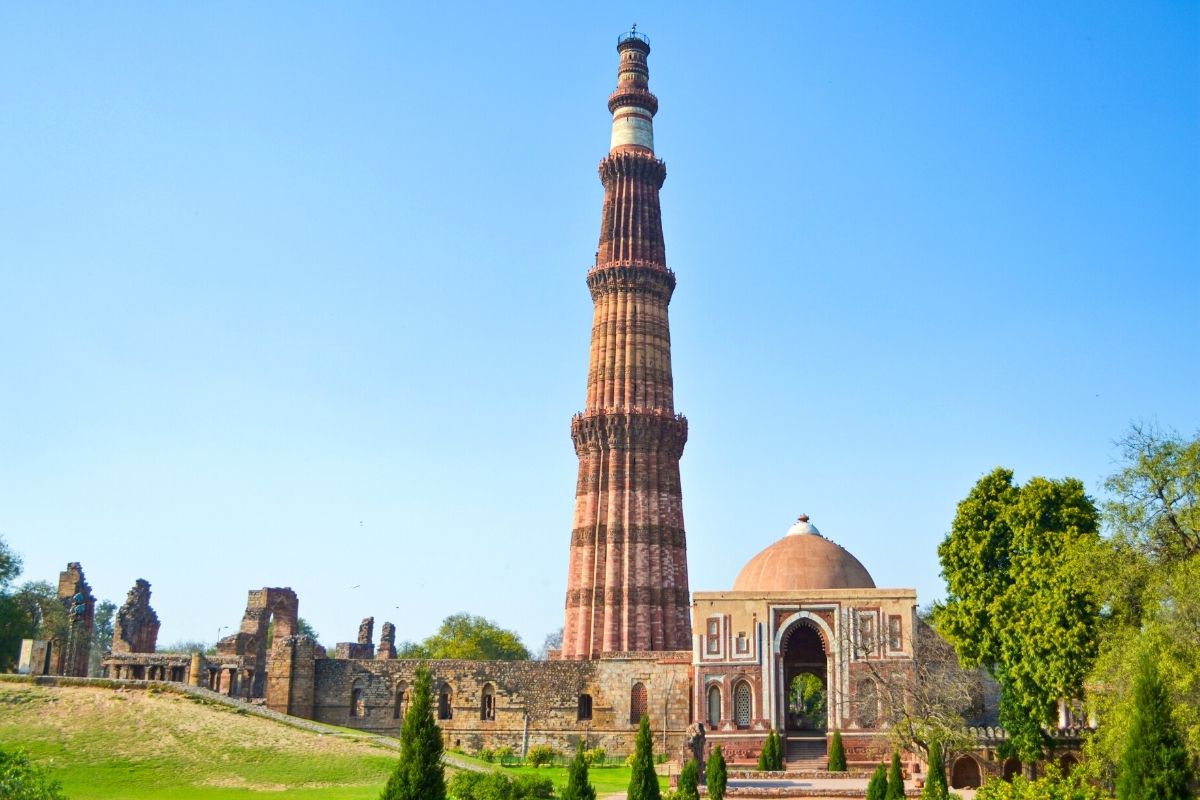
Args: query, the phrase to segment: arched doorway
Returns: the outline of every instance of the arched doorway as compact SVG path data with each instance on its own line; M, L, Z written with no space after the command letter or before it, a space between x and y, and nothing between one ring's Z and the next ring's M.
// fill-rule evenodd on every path
M982 774L979 764L969 756L962 756L955 761L951 773L951 788L979 788L982 783Z
M782 640L781 653L783 672L783 703L786 731L822 733L826 730L828 717L828 681L827 656L821 635L810 621L802 619L794 625Z

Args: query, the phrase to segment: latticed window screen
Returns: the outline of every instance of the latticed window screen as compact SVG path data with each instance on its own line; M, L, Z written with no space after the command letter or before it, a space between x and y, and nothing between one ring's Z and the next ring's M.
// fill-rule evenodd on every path
M631 690L630 709L630 723L639 723L643 715L647 714L648 708L647 688L639 682L634 684Z
M749 726L751 718L752 693L749 684L743 681L737 684L734 695L734 702L735 722L737 726L742 727Z

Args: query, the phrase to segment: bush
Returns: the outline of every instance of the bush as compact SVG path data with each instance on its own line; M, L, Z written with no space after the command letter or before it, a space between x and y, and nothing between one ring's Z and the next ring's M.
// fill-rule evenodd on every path
M503 765L507 765L514 757L514 753L511 747L503 746L499 748L496 748L493 752L494 759Z
M67 800L62 793L60 784L50 778L45 768L31 762L26 754L20 751L10 752L0 749L0 798L7 800Z
M607 756L605 749L601 747L584 750L585 763L589 766L598 766L604 764Z
M552 781L548 778L530 775L519 775L513 782L513 800L540 800L544 798L553 798L554 788Z
M783 760L782 743L777 730L771 729L760 753L757 765L757 769L761 771L780 771L784 769Z
M876 768L869 782L866 792L866 800L885 800L887 791L888 780L887 779L887 768L884 764L880 763Z
M549 779L533 776L519 776L514 779L499 772L473 772L464 770L456 773L449 782L449 789L455 800L539 800L553 797L553 785Z
M1055 764L1046 764L1044 774L1038 779L1031 781L1020 775L1016 775L1010 783L999 778L992 778L986 781L976 794L976 800L1043 800L1048 797L1057 800L1102 800L1107 797L1099 788L1087 782L1083 770L1074 770L1070 776L1064 778Z
M924 800L948 800L949 794L940 743L935 740L930 743L929 752L928 772L925 784L921 796Z
M724 800L727 784L727 771L726 764L720 745L714 748L706 766L706 784L710 800Z
M689 759L683 767L679 776L678 787L675 797L679 800L699 800L698 786L699 778L699 768L695 759Z
M845 772L847 768L845 753L840 731L835 731L831 742L828 765L829 772Z
M596 800L596 791L588 779L588 766L585 752L581 744L576 748L576 753L569 767L568 779L562 794L562 800Z
M494 763L496 759L495 751L485 748L478 752L477 757L486 762L490 763Z
M528 765L535 767L539 767L551 764L558 755L557 751L548 745L536 745L529 748L526 753L525 760Z

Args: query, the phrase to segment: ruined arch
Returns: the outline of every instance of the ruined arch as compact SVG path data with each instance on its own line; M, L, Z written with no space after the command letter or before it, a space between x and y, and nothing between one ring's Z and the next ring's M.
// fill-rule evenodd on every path
M266 587L249 591L246 609L238 632L222 639L217 645L218 655L237 655L243 657L247 678L246 683L241 692L244 696L256 698L265 696L265 685L268 668L268 657L271 643L295 635L298 631L298 597L292 589L285 587Z
M450 687L445 681L439 684L437 699L437 714L439 720L452 720L452 691Z
M407 684L403 681L398 681L394 688L393 707L393 719L402 721L407 708Z

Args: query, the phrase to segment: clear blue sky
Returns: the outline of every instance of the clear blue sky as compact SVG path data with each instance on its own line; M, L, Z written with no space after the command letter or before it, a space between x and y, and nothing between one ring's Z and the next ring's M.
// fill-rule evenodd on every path
M652 38L651 87L661 99L655 143L669 170L662 196L668 259L680 282L671 307L677 404L691 422L682 466L692 589L723 590L750 556L782 535L800 511L861 559L881 586L916 587L923 603L943 594L935 551L968 487L997 464L1029 477L1077 475L1098 495L1129 422L1145 419L1190 435L1200 427L1200 6L1194 3L869 3L527 5L232 3L6 4L0 5L0 531L25 558L25 579L53 579L67 561L81 561L98 596L119 602L138 576L151 580L164 642L213 636L239 621L247 588L289 584L326 643L352 639L362 616L396 622L400 639L422 639L453 611L486 614L536 647L561 623L576 468L568 420L583 404L591 303L583 280L598 238L602 192L594 167L607 152L616 37L634 21Z

